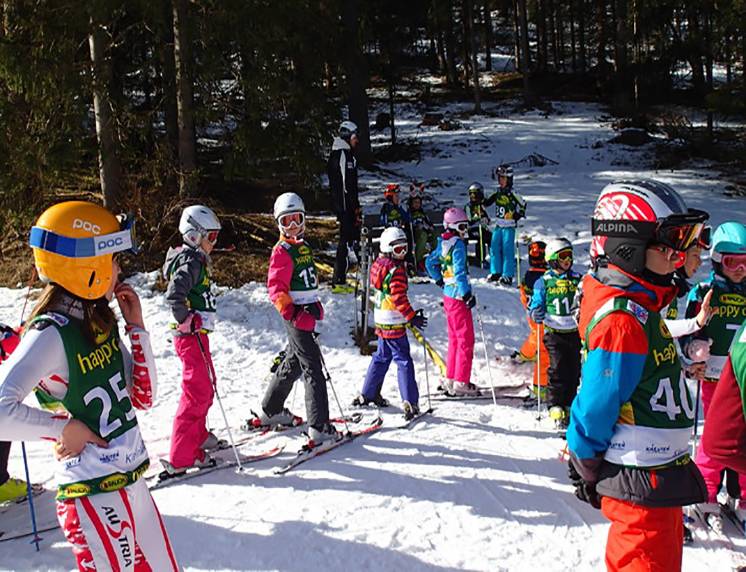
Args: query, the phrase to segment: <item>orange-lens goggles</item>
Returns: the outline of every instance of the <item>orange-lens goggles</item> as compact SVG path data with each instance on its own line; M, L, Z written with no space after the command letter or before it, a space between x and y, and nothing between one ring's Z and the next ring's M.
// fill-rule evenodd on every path
M280 216L278 221L281 226L285 228L289 228L293 226L299 227L299 226L303 225L305 217L303 213L298 212L294 213L290 213L286 214Z
M217 241L219 235L219 231L215 230L211 231L208 231L206 237L209 242L213 244L215 244Z
M573 254L572 250L568 249L567 250L563 250L557 253L557 259L564 262L565 261L572 260L573 258Z
M400 244L396 244L392 245L392 253L396 256L400 256L405 255L408 249L408 245L405 243Z

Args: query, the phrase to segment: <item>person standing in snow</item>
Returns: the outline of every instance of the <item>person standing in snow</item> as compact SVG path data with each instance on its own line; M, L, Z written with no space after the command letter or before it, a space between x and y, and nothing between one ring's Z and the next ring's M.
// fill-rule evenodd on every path
M483 202L485 207L495 204L495 228L492 234L490 249L490 273L487 278L491 282L499 282L504 285L510 285L515 275L516 267L516 253L515 249L516 231L518 221L525 216L526 204L522 197L513 190L513 170L510 165L504 164L495 169L498 181L498 190Z
M419 391L415 380L414 369L406 328L408 323L419 330L426 326L427 320L421 311L415 312L407 296L408 282L405 263L408 247L407 236L401 228L391 227L384 230L380 239L380 255L371 266L369 278L374 297L374 319L378 340L377 349L368 368L362 391L353 402L353 406L363 406L372 403L379 407L387 407L389 402L381 396L381 390L386 373L392 360L397 362L399 389L402 400L405 419L410 420L419 414Z
M702 307L709 298L713 316L704 322L704 326L691 336L682 340L682 348L685 355L694 362L704 363L704 373L701 379L701 390L705 427L711 418L710 403L727 359L735 331L744 323L746 302L746 226L739 222L730 221L722 224L713 232L711 253L712 271L709 279L699 284L689 292L686 315L689 319L701 315ZM698 511L711 526L717 528L723 524L714 522L722 519L717 498L725 467L719 462L710 458L701 446L697 453L696 462L705 479L708 495L707 501L698 507ZM728 472L727 487L731 503L746 517L746 472L739 474Z
M173 423L169 462L162 461L167 472L172 475L183 474L189 467L204 467L213 464L209 451L220 446L220 441L207 428L207 414L213 402L215 372L212 361L208 334L214 329L216 309L214 297L211 292L210 266L211 262L210 256L218 237L221 227L219 220L212 210L202 205L193 205L183 210L178 227L184 241L181 246L169 249L163 268L163 276L168 282L165 298L169 305L175 322L171 324L175 350L183 364L182 393Z
M683 506L702 502L706 493L703 477L688 454L695 405L684 380L675 343L659 312L677 295L671 279L679 256L697 240L708 214L688 208L673 188L655 180L613 182L602 190L593 215L591 253L596 269L583 278L579 328L587 354L582 369L582 382L572 406L566 442L570 453L569 475L578 498L601 510L610 523L605 560L608 571L635 570L681 570L683 547Z
M464 209L468 217L470 223L469 238L477 242L476 251L476 259L477 265L481 268L487 268L487 256L491 242L491 233L489 229L490 220L484 204L484 188L481 183L475 182L469 186L468 191L469 200Z
M462 209L453 207L445 211L443 221L446 230L438 239L436 247L426 259L426 268L430 276L443 290L443 303L447 321L449 342L448 347L445 388L450 395L475 395L479 392L476 386L470 381L471 377L475 338L472 311L476 303L469 280L466 247L469 225L467 215Z
M431 250L436 241L434 227L429 217L425 212L423 207L424 185L416 186L412 183L410 186L410 196L408 200L408 213L412 232L413 254L413 259L416 275L426 276L425 263L425 259Z
M248 421L248 426L255 428L298 425L302 420L293 414L284 406L295 382L302 376L306 385L305 397L309 439L308 446L312 448L324 442L341 440L342 436L330 422L328 399L321 352L315 331L316 322L324 319L324 310L318 296L318 279L312 249L303 239L305 228L305 208L302 200L296 193L284 193L277 198L274 205L274 216L280 231L280 240L273 248L269 264L267 286L270 299L282 317L288 340L281 363L276 369L264 395L261 412Z
M179 570L166 529L143 477L150 463L135 411L151 408L156 396L156 368L137 293L128 285L118 282L119 266L114 256L134 248L131 220L126 217L120 220L99 204L71 200L50 207L39 217L29 236L38 276L47 283L31 314L19 345L0 369L0 436L14 440L52 440L57 460L57 516L64 535L71 546L79 570L120 570L130 572L142 569L164 571ZM131 351L121 342L117 319L109 304L115 298L122 315ZM23 403L33 390L41 404L52 411L41 410Z
M0 503L22 499L27 493L27 486L25 480L10 477L8 470L8 464L11 445L10 441L0 441ZM4 362L10 355L17 346L20 340L19 333L11 327L3 323L0 323L0 363Z
M573 312L578 285L582 276L572 269L573 257L572 243L565 238L550 240L545 249L545 258L549 268L535 283L529 307L530 316L537 325L543 325L544 334L543 341L549 355L548 392L549 415L558 429L566 429L569 417L569 408L576 394L580 376L580 340L576 321Z
M353 289L346 284L349 253L351 249L357 253L360 239L361 213L358 195L358 175L357 162L354 152L358 144L357 125L350 121L343 121L340 126L338 136L334 139L327 165L327 171L332 201L332 209L339 223L339 238L336 254L332 284L332 291L336 293L352 292Z

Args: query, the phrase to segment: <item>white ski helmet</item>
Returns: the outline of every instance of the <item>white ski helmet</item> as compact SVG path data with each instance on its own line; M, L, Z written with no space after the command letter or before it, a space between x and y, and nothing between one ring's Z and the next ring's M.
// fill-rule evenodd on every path
M557 259L557 254L562 251L568 249L572 250L572 243L565 238L557 238L549 241L545 248L545 260L549 262Z
M339 131L339 137L348 143L350 142L352 135L357 134L358 130L358 126L354 122L350 121L345 121L340 124Z
M278 224L278 228L283 233L286 227L280 224L280 217L287 214L300 213L303 215L301 225L302 229L304 229L305 217L305 209L304 204L300 196L295 193L288 192L278 196L274 204L273 213L274 218Z
M209 232L221 230L221 225L219 219L211 209L202 205L193 205L184 209L181 216L179 224L179 230L183 237L184 242L193 247L199 247L203 238L206 238Z
M380 239L380 251L385 254L393 254L395 245L407 245L407 239L406 235L402 229L397 227L388 227L382 233Z

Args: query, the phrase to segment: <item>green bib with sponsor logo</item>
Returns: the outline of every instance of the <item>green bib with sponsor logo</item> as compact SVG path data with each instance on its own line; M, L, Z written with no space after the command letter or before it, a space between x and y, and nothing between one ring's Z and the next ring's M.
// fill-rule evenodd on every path
M305 242L293 243L281 241L280 244L292 258L293 262L293 272L290 284L290 292L308 292L317 290L318 286L318 281L312 249Z
M727 356L734 334L744 322L746 315L746 295L726 292L716 284L712 285L713 294L711 300L711 306L714 311L710 320L701 331L706 336L713 340L710 350L712 356ZM700 285L699 289L703 298L706 291Z
M547 271L543 277L546 293L546 313L553 316L570 316L572 313L572 306L575 295L577 291L580 277L557 276L553 271Z
M91 344L83 334L78 321L54 314L38 316L32 323L42 321L47 322L56 328L62 340L68 364L68 385L66 394L61 403L74 419L82 421L94 432L108 442L126 432L137 425L136 415L127 390L123 358L120 349L120 339L116 328L107 334L100 334L95 344ZM53 399L40 391L40 400Z
M681 365L674 340L659 312L649 312L634 302L625 298L615 298L606 310L598 313L588 326L586 340L588 340L592 329L598 322L611 312L621 310L635 317L642 326L648 341L648 351L641 378L629 401L621 406L618 424L664 429L674 429L687 428L693 426L694 404L681 373Z
M202 264L199 276L196 282L187 294L187 302L190 309L201 313L206 312L216 312L216 307L215 296L212 294L210 272L207 264ZM180 256L176 255L172 261L167 272L167 277L170 277L179 260Z

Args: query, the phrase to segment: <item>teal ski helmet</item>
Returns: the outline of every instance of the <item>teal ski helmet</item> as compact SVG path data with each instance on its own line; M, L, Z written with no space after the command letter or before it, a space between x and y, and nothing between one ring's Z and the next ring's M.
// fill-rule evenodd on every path
M712 237L711 258L714 263L721 263L723 254L746 254L746 226L740 222L732 221L728 221L717 227Z

